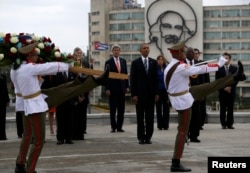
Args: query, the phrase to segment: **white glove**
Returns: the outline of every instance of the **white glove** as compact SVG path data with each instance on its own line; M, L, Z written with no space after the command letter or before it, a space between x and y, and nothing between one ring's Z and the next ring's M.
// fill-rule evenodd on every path
M225 66L223 65L227 62L227 58L226 60L222 55L219 59L218 63L217 63L219 67Z

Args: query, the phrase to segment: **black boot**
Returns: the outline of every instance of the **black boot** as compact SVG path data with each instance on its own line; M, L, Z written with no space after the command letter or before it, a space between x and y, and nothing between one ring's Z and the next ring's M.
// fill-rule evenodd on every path
M26 173L25 166L25 165L16 164L15 171L15 173Z
M110 69L109 65L107 65L105 70L103 74L100 76L95 78L95 81L97 85L106 85L108 82L109 73Z
M242 81L246 80L246 77L244 73L244 69L241 61L238 61L238 69L237 70L233 75L235 81Z
M189 168L187 168L182 165L181 164L179 159L172 159L171 172L191 172L191 169Z

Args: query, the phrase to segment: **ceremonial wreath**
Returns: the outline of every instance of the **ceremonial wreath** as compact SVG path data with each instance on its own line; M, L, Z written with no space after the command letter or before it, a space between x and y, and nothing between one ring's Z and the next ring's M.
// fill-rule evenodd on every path
M65 53L61 53L59 47L55 46L55 45L51 40L49 37L41 36L43 37L36 36L35 34L21 33L17 34L11 33L0 33L0 66L6 66L10 65L14 63L16 64L20 64L22 60L23 55L19 53L18 49L33 43L37 43L36 51L39 55L39 58L38 63L53 62L57 61L60 62L69 62L73 61L73 56L70 54Z

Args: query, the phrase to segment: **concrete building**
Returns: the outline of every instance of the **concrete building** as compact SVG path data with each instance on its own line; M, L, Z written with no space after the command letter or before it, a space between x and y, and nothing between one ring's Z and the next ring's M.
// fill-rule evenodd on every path
M205 60L216 59L225 52L229 52L232 56L233 64L237 64L237 61L240 60L243 62L245 69L247 80L243 82L239 82L237 89L238 97L238 103L235 104L241 104L244 108L250 100L250 36L250 7L247 3L247 5L227 6L211 6L203 8L203 23L204 27L203 33L204 37L203 58ZM215 75L210 75L213 81Z

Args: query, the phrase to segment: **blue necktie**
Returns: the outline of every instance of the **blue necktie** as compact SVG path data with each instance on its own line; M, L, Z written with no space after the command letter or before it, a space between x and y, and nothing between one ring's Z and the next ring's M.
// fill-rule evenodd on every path
M148 73L147 60L145 57L144 62L144 66L146 73Z

